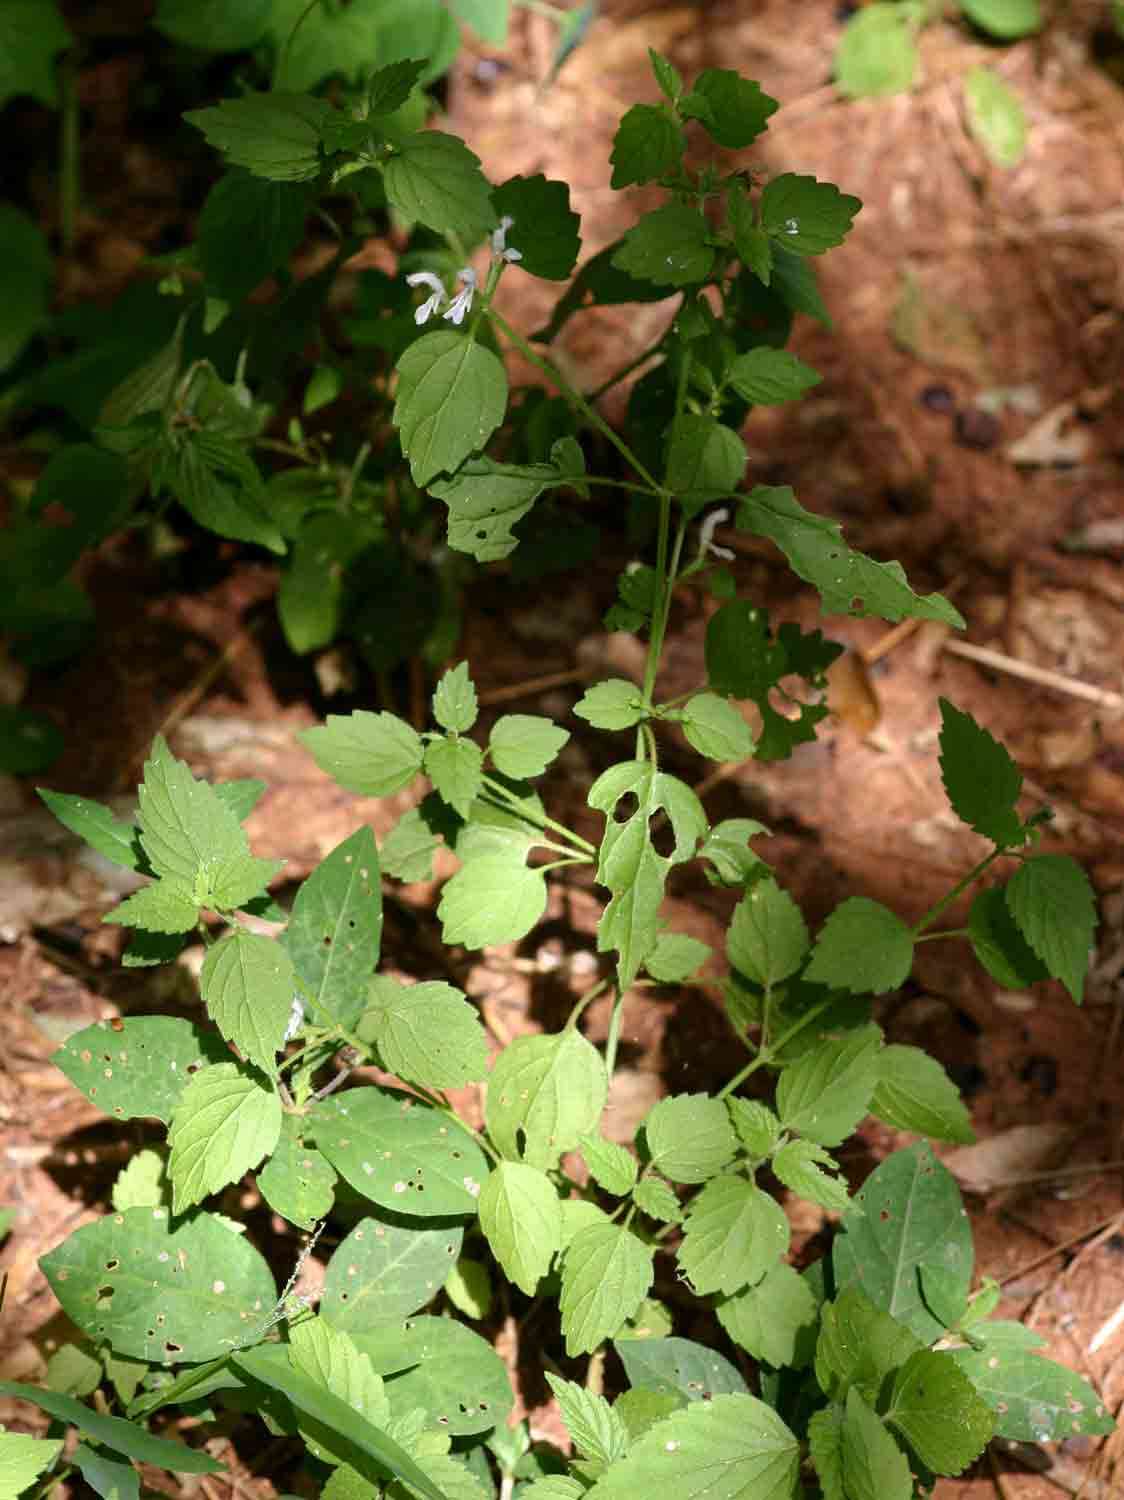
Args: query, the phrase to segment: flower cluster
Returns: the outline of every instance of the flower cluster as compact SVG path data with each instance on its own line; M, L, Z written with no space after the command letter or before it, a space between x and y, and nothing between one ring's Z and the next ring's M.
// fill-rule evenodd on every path
M463 267L457 273L458 290L455 296L448 298L444 284L436 272L420 271L406 276L407 285L425 286L431 293L415 310L415 321L418 326L424 325L448 300L448 305L442 313L443 318L459 326L470 310L478 284L477 272L470 267ZM493 262L513 263L522 259L521 251L506 245L506 235L514 220L505 214L491 236L491 258Z

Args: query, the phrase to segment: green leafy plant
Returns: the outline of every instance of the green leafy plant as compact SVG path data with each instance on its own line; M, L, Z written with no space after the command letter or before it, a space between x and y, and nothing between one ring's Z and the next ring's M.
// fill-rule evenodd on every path
M840 92L852 98L892 95L908 91L919 79L918 35L924 27L947 20L949 8L942 0L876 0L848 19L835 54L835 76ZM965 73L963 84L965 124L988 158L1002 168L1017 166L1025 151L1027 120L1019 95L994 68L978 66ZM1037 33L1044 22L1038 0L962 0L958 7L961 19L993 41L1011 42Z
M1039 1356L1022 1326L996 1320L997 1284L974 1285L972 1236L955 1181L924 1141L893 1152L852 1196L838 1150L866 1116L940 1141L971 1141L970 1117L945 1071L918 1048L887 1044L872 1003L907 980L918 943L965 936L940 920L977 883L966 934L980 962L1006 987L1055 977L1080 1002L1097 917L1089 882L1073 860L1037 850L1045 813L1021 814L1022 778L1008 753L967 714L941 703L940 765L951 808L991 849L915 923L862 894L843 900L815 934L752 842L766 830L748 818L711 823L692 787L666 767L675 736L713 762L782 758L816 735L825 671L841 648L745 600L713 534L716 517L774 543L832 613L964 623L945 597L913 592L900 565L864 557L782 485L741 488L748 458L739 431L752 406L794 400L819 377L783 347L795 311L826 320L811 261L846 237L860 202L812 176L787 172L767 181L683 157L689 121L719 146L745 147L765 131L776 102L733 71L708 69L689 87L667 60L652 54L663 103L632 106L612 152L615 185L658 184L666 200L581 270L537 339L510 326L492 300L504 275L567 276L579 250L565 185L518 177L492 190L467 146L444 134L389 133L378 111L352 113L294 92L244 97L193 117L238 172L283 188L324 173L359 188L368 176L402 212L481 258L448 277L438 248L406 273L421 300L398 315L394 419L413 483L446 507L449 548L487 563L516 554L520 527L556 495L627 494L652 519L651 561L622 573L611 624L647 639L643 679L596 682L573 707L578 719L629 746L586 791L604 826L595 844L551 814L536 788L573 731L542 716L482 717L468 662L438 680L425 730L384 711L331 716L301 737L316 763L344 788L370 797L429 787L381 844L362 826L303 880L287 912L269 894L278 866L252 855L242 824L263 785L202 782L158 739L145 766L135 824L84 798L45 791L54 814L106 857L148 879L106 918L133 931L126 964L169 962L190 935L203 938L202 1021L133 1015L79 1032L55 1056L68 1078L113 1118L160 1121L168 1148L143 1151L117 1178L111 1211L46 1254L42 1268L124 1418L34 1399L111 1455L137 1457L144 1424L163 1409L257 1411L273 1432L298 1437L328 1500L404 1494L477 1500L519 1481L526 1500L620 1500L656 1486L785 1500L813 1483L828 1500L905 1500L973 1463L993 1436L1040 1441L1110 1431L1111 1420L1083 1378ZM489 1066L479 1011L454 985L379 973L383 879L428 880L440 846L458 862L437 906L445 943L470 949L522 940L544 916L551 876L584 865L605 897L596 937L606 972L556 1033L516 1037ZM717 1092L663 1097L625 1144L603 1132L626 992L642 982L718 991L737 1058ZM550 359L547 337L588 303L677 299L618 433ZM502 1360L477 1329L496 1290L517 1310L533 1298L572 1455L533 1449ZM228 443L160 411L160 425L128 417L130 455L156 444L160 471L187 493L196 464L211 468L246 510L269 517ZM660 909L671 872L694 860L731 899L724 981L697 978L709 947L667 926ZM243 1227L207 1205L249 1173L267 1207L308 1239L283 1290ZM677 594L710 590L704 679L691 694L663 700L658 675ZM510 427L505 345L539 368L561 395L561 409L529 433ZM839 1217L830 1254L799 1272L773 1181ZM680 1280L728 1352L681 1337L653 1286L668 1272ZM181 411L252 406L199 365L166 386ZM293 1291L305 1254L323 1233L334 1244L317 1310ZM473 1129L453 1111L446 1090L487 1081L483 1124ZM605 991L613 1001L603 1050L582 1033L585 1007ZM377 71L368 98L393 102L420 65ZM618 1354L625 1388L603 1396L601 1350ZM152 1461L183 1469L199 1456L187 1447ZM28 1479L54 1458L15 1454ZM381 1069L381 1083L351 1077L361 1063Z

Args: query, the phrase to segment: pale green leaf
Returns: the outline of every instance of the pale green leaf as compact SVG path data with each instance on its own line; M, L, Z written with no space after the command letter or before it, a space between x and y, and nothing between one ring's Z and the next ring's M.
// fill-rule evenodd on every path
M702 1344L678 1337L625 1338L618 1335L613 1343L632 1387L645 1389L661 1394L674 1394L690 1403L709 1402L718 1395L747 1392L748 1388L739 1370L724 1356Z
M365 796L388 796L406 786L422 768L423 746L419 735L404 721L387 712L374 713L358 709L348 716L328 715L325 725L301 732L298 737L313 756L318 766L346 789Z
M491 1308L493 1294L491 1277L487 1264L462 1254L447 1276L443 1289L453 1306L466 1317L478 1322L488 1317Z
M495 769L503 775L518 780L525 780L542 775L568 741L571 735L547 718L520 714L501 715L489 735L488 752Z
M450 737L431 741L425 751L423 768L440 797L462 817L467 819L472 804L480 794L483 784L483 753L472 740Z
M275 1212L300 1228L309 1231L328 1215L333 1203L336 1173L321 1153L303 1140L303 1119L287 1113L283 1118L280 1138L267 1163L257 1174L257 1185L264 1199Z
M545 1171L554 1168L562 1154L576 1148L584 1136L597 1129L607 1096L608 1082L602 1056L577 1030L569 1029L559 1034L518 1037L500 1053L488 1081L486 1116L488 1133L497 1149L508 1159L522 1159Z
M144 767L144 777L138 792L140 840L155 874L192 886L202 871L208 890L223 882L225 871L239 863L249 853L244 831L235 815L208 783L195 779L186 764L172 755L162 736L157 736Z
M384 1067L401 1078L435 1090L456 1087L484 1078L489 1048L479 1013L456 988L441 981L428 981L408 986L386 976L377 976L370 982L367 1007L356 1026L356 1035L376 1047Z
M477 696L467 662L461 662L457 666L446 671L439 681L432 697L432 706L435 719L442 728L451 733L465 733L472 728L477 716Z
M699 1297L717 1292L728 1295L760 1281L787 1251L789 1240L789 1222L775 1200L741 1176L721 1175L708 1182L690 1206L677 1258L681 1269Z
M595 1349L604 1339L614 1333L635 1310L646 1295L654 1278L653 1251L627 1229L613 1224L595 1224L581 1231L569 1244L562 1257L560 1308L567 1353L572 1357Z
M644 1120L645 1141L650 1164L674 1182L700 1183L715 1175L733 1156L737 1148L737 1141L723 1102L703 1094L670 1096L657 1103Z
M522 465L501 464L485 456L468 459L452 477L430 481L428 489L448 506L448 541L453 550L469 553L482 563L506 558L515 549L518 540L512 529L530 510L539 496L547 489L558 486L580 487L582 470L565 461L571 454L564 438L551 447L551 462Z
M842 1432L845 1408L838 1403L814 1413L808 1425L809 1452L825 1500L848 1500L843 1484L842 1457Z
M721 762L739 762L753 756L754 740L748 726L739 709L727 699L712 693L696 694L684 705L682 723L684 735L695 750L706 757Z
M726 1102L730 1117L740 1141L752 1158L762 1160L771 1155L780 1137L781 1129L780 1123L773 1111L761 1102L737 1097L728 1097Z
M752 838L770 832L764 825L754 819L728 819L714 825L698 851L700 857L710 862L714 868L706 873L711 882L731 886L745 886L763 871L763 862L748 844Z
M574 713L597 729L608 730L622 730L633 726L646 717L641 689L629 680L613 678L599 683L587 690L574 706Z
M378 1427L386 1427L390 1414L382 1380L346 1332L334 1327L321 1316L301 1318L289 1325L289 1359L295 1369L347 1404L362 1418ZM300 1425L300 1431L314 1457L333 1464L343 1461L334 1450L331 1432L316 1422L304 1420Z
M163 1156L153 1149L145 1148L135 1154L116 1176L111 1193L111 1202L114 1209L120 1212L137 1207L155 1208L166 1203L170 1208L170 1196L165 1175L165 1162Z
M834 1160L824 1148L809 1140L791 1140L776 1151L769 1165L779 1181L801 1197L818 1204L830 1212L841 1213L846 1209L850 1200L848 1186L845 1180L834 1174L838 1169ZM823 1171L825 1165L831 1170Z
M898 1129L913 1131L931 1138L965 1144L975 1140L969 1113L952 1081L941 1065L920 1048L893 1044L882 1049L877 1056L877 1081L870 1103L870 1112Z
M739 355L731 364L728 374L729 382L737 393L753 405L776 405L800 398L821 381L823 377L787 350L760 346Z
M620 1416L604 1397L576 1383L547 1372L546 1379L558 1402L562 1419L577 1452L584 1458L604 1468L623 1456L628 1447L628 1432Z
M535 1167L520 1162L504 1161L491 1173L481 1193L479 1204L480 1226L496 1259L510 1280L532 1297L561 1244L561 1206L557 1191L546 1175Z
M644 1213L662 1222L677 1223L682 1219L682 1210L678 1199L670 1185L661 1179L654 1177L646 1176L638 1182L633 1192L633 1198L638 1208Z
M79 1442L70 1457L87 1485L104 1500L140 1500L140 1478L133 1464L87 1443ZM5 1438L0 1435L0 1453Z
M352 1336L380 1373L398 1372L385 1386L394 1418L401 1419L422 1408L430 1425L436 1426L446 1437L466 1437L505 1427L514 1399L508 1370L490 1343L458 1320L420 1314L406 1320L382 1325L379 1330Z
M189 1081L177 1103L169 1132L171 1150L167 1171L173 1187L173 1209L177 1215L231 1182L236 1182L272 1151L280 1136L282 1113L280 1098L274 1090L266 1088L232 1062L209 1066Z
M201 995L208 1012L223 1036L237 1046L242 1056L272 1076L276 1072L276 1055L282 1050L296 986L296 974L287 951L278 941L238 929L208 949L200 978Z
M1019 164L1025 154L1027 138L1027 118L1019 95L992 69L980 66L972 69L965 75L963 83L966 114L970 131L987 155L996 165L1009 169Z
M63 1445L63 1439L44 1439L0 1430L0 1495L5 1500L14 1500L54 1463Z
M444 331L424 335L409 346L398 362L398 384L393 420L410 463L412 478L423 487L444 471L455 471L465 459L481 448L505 416L508 388L504 367L496 355L460 332Z
M614 1196L623 1197L631 1192L637 1180L637 1159L623 1146L602 1136L592 1134L584 1137L580 1144L582 1155L594 1180L607 1192Z
M795 901L771 878L756 881L737 906L727 936L727 955L732 966L754 982L767 987L791 976L800 967L808 948L807 928Z
M378 961L383 917L378 853L371 828L363 825L327 855L297 890L283 942L302 985L313 1002L311 1019L319 1025L331 1020L348 1027L355 1022L365 1003L367 983Z
M651 977L662 983L681 983L691 978L712 955L712 951L707 944L686 934L665 931L660 933L655 946L645 959L644 965Z
M898 916L880 903L865 897L851 897L841 903L829 917L817 937L812 956L804 975L809 982L858 994L881 994L899 987L907 978L913 962L914 940L912 932Z
M201 903L196 899L193 888L174 878L167 878L143 887L127 898L103 917L103 921L110 924L134 927L146 932L166 934L177 934L191 931L198 923Z
M1000 40L1011 41L1030 35L1040 29L1042 22L1040 0L961 0L961 8L966 16L989 35Z
M140 867L141 855L137 827L119 819L106 807L90 799L38 788L38 795L59 822L95 850L113 863L134 871Z
M519 941L541 920L546 907L547 888L541 871L513 862L509 855L497 854L475 859L450 879L443 889L437 913L443 924L442 936L446 945L459 944L471 949Z
M271 9L271 0L159 0L152 24L172 41L204 51L223 52L241 51L254 45L267 30Z
M892 95L908 90L913 84L919 64L919 58L914 39L911 14L907 7L887 0L878 0L849 18L835 53L834 68L839 90L851 98Z
M769 1269L762 1280L720 1301L716 1309L718 1319L731 1339L754 1358L776 1367L795 1367L810 1361L818 1320L818 1311L814 1295L801 1275L785 1262L778 1262Z
M47 1361L44 1383L50 1390L77 1397L89 1396L101 1382L103 1374L102 1363L90 1350L75 1343L68 1342L59 1346Z
M777 1089L777 1109L783 1125L828 1148L840 1144L867 1113L877 1077L877 1057L881 1033L872 1025L839 1039L823 1040L782 1072Z

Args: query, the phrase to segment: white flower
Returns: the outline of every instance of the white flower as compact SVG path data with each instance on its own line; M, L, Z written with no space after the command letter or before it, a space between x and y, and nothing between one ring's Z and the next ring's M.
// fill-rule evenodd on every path
M407 284L411 286L423 285L431 289L431 294L415 311L415 321L418 326L425 324L431 316L439 310L446 297L445 285L435 273L428 271L420 271L406 276Z
M511 216L505 215L501 218L499 226L492 232L491 240L492 260L501 260L511 263L519 261L523 258L521 253L516 249L506 247L506 234L515 222Z
M712 539L716 528L727 521L730 513L728 508L722 507L705 517L700 526L699 543L699 557L710 555L724 561L732 561L736 555L733 551L715 544Z
M471 308L477 284L476 272L470 267L462 267L456 275L461 288L443 314L443 318L459 326Z

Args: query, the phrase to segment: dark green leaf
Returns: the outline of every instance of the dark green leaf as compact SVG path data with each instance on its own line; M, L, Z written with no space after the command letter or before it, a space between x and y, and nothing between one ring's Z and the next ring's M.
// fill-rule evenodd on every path
M503 365L494 353L459 332L447 331L425 335L409 346L398 363L399 378L393 420L400 432L403 449L409 458L412 477L419 486L424 486L444 471L455 471L468 456L480 449L503 419L506 410L508 387ZM439 487L433 491L445 498Z
M1040 29L1042 22L1039 0L961 0L961 9L968 18L991 36L1004 41L1015 40L1032 34Z
M876 1413L853 1386L847 1394L840 1438L840 1460L842 1483L847 1500L912 1500L914 1489L908 1460Z
M801 255L818 255L842 243L862 205L858 198L843 193L833 184L819 181L815 177L786 173L770 181L763 192L760 205L762 228L773 238L780 239L786 250Z
M79 1443L73 1451L72 1460L88 1486L104 1500L139 1500L140 1489L139 1476L133 1465L85 1443Z
M975 1140L969 1114L955 1086L940 1063L919 1048L892 1044L882 1049L877 1058L878 1076L869 1112L899 1129L911 1131L936 1139L967 1144Z
M683 132L665 107L635 103L624 115L617 130L610 159L613 167L611 186L615 191L634 184L642 184L675 172L679 165L683 149Z
M367 83L368 113L375 117L394 113L406 103L426 68L424 60L402 59L376 69Z
M698 120L718 144L728 149L744 149L766 130L769 118L779 107L777 101L764 93L756 82L744 79L731 69L708 68L699 74L691 91L681 98L678 108L684 117Z
M217 181L208 194L198 223L197 246L208 290L231 303L244 299L265 277L286 263L303 238L310 198L307 188L297 183L270 181L241 169L233 169Z
M676 1395L690 1403L711 1401L716 1395L746 1393L748 1388L740 1372L727 1358L704 1345L682 1338L637 1338L618 1335L613 1343L632 1387L667 1395Z
M159 0L152 24L174 42L204 51L223 52L241 51L254 45L267 30L271 11L271 0Z
M0 11L0 106L14 96L27 95L48 106L54 106L57 101L54 56L72 43L71 33L60 16L55 0L6 0ZM9 282L5 281L6 292L13 290Z
M55 724L44 715L12 705L0 705L0 771L13 775L34 774L47 769L65 749L65 738Z
M925 1466L936 1474L957 1475L978 1457L995 1431L994 1416L950 1351L923 1350L915 1353L895 1375L885 1421L898 1429Z
M410 223L418 222L440 234L455 234L468 248L481 239L495 224L488 182L481 171L479 160L458 137L427 129L406 137L383 169L387 199L398 214Z
M298 181L316 178L321 168L320 142L322 129L332 107L325 101L300 93L275 92L251 94L224 101L216 106L187 112L183 117L202 131L209 144L221 151L231 166L242 167L257 176L274 181Z
M762 346L737 356L730 368L728 380L737 393L754 405L775 405L799 398L822 380L821 376L788 351Z
M362 826L333 850L298 889L283 941L301 982L315 1003L312 1019L319 1025L331 1020L350 1027L364 1007L367 982L378 962L382 925L382 902L378 855L371 828Z
M692 514L709 500L724 497L737 489L744 476L747 460L745 444L731 429L713 418L692 413L683 413L672 428L668 445L665 481Z
M1005 888L1006 904L1023 937L1054 978L1060 979L1076 1003L1081 1004L1097 922L1095 898L1089 879L1079 865L1068 856L1046 855L1025 860Z
M649 47L648 57L658 84L667 99L674 103L683 91L683 80L677 69L668 59Z
M572 439L556 442L551 451L551 462L526 465L501 464L484 456L468 460L451 478L430 483L429 490L449 507L449 545L457 551L468 552L481 562L494 561L507 557L519 543L511 528L523 518L545 490L562 484L577 487L583 469L575 464L582 451Z
M1016 810L1024 779L1007 750L968 714L959 710L942 697L940 704L942 723L940 738L940 764L945 791L956 814L974 830L1001 847L1014 847L1025 842L1026 835Z
M521 253L520 268L538 277L554 280L565 280L572 272L580 250L580 216L571 209L568 184L560 181L548 181L542 173L527 177L519 176L511 178L493 191L492 202L498 216L510 216L513 222L507 232L507 245Z
M1002 887L993 887L979 892L973 901L969 916L969 935L973 950L978 960L996 982L1005 989L1016 990L1050 977L1050 971L1026 941L1013 920Z
M588 306L598 305L603 306L634 302L645 303L660 301L672 295L666 287L653 285L650 281L636 278L615 266L614 259L624 242L619 240L588 260L563 296L559 300L547 325L532 336L538 342L551 343L572 315Z
M32 1404L56 1419L74 1427L113 1451L172 1472L187 1473L224 1473L224 1466L205 1453L190 1449L186 1445L152 1436L131 1421L98 1413L71 1397L17 1382L3 1381L0 1385L0 1395Z
M770 285L773 291L792 312L802 312L816 320L829 330L833 327L832 320L822 299L814 266L806 259L786 249L777 241L772 241L772 270Z
M643 216L637 225L626 234L620 248L613 257L613 266L631 276L667 287L680 287L706 281L714 265L714 251L709 242L710 234L708 223L699 210L678 202L672 202Z
M0 319L0 372L7 370L18 358L34 334L43 326L48 316L53 265L46 237L34 221L11 203L0 203L0 271L5 289L4 307ZM10 4L0 12L0 101L15 92L26 91L28 74L20 74L20 83L13 87L13 81L6 78L12 54L4 40L5 22L12 16L13 8ZM53 73L48 57L45 74L53 89ZM43 0L29 0L30 5L38 10ZM44 4L41 14L46 18L51 12ZM59 22L65 38L59 45L65 45L68 38Z

